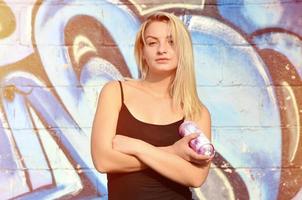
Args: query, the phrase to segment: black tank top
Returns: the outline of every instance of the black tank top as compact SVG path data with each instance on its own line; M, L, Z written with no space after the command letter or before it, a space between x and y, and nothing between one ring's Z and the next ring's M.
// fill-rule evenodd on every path
M136 172L124 173L107 173L108 185L108 194L109 200L182 200L192 199L192 194L188 187L184 186L164 177L155 171L149 168ZM124 103L124 98L122 85L120 81L121 94L122 104L118 119L116 133L145 141L155 146L166 146L171 145L181 138L178 134L178 127L184 120L184 119L165 125L156 125L140 121L133 116Z

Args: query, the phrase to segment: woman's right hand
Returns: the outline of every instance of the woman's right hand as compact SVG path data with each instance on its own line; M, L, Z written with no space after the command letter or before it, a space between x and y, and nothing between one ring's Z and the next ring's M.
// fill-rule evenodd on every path
M189 145L190 141L198 137L199 135L198 133L194 133L183 137L172 145L173 150L175 153L177 155L186 160L195 164L200 165L207 164L212 158L208 156L202 155L195 152Z

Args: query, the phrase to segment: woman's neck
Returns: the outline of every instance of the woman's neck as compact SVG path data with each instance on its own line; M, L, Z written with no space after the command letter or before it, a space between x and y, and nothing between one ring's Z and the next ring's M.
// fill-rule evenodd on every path
M149 77L151 76L147 77L145 78L147 79L141 80L141 85L147 92L152 94L154 96L160 98L171 98L170 93L170 86L173 79L173 77L171 76L161 77L155 76L157 77Z

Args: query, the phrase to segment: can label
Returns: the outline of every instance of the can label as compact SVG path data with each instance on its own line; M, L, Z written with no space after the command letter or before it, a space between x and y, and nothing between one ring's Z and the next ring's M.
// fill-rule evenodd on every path
M179 129L179 133L182 137L193 133L199 133L199 136L196 138L192 140L191 140L189 144L192 149L199 154L208 156L213 157L215 153L215 151L214 147L209 140L205 135L198 127L193 121L185 121L180 125Z

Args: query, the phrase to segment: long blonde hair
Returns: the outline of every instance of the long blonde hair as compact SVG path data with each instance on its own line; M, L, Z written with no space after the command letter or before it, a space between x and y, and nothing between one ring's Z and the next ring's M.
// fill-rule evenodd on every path
M184 113L184 118L193 120L197 117L200 117L202 108L202 104L198 97L196 86L193 51L192 42L190 34L180 19L174 15L169 13L163 12L155 12L147 17L141 26L137 34L134 49L135 58L140 71L140 78L145 79L148 72L148 67L146 63L143 58L143 49L145 44L144 33L146 29L151 22L158 21L163 21L167 22L171 29L171 33L174 43L177 55L178 55L178 65L176 71L175 77L170 86L170 94L172 97L174 105L181 105Z

